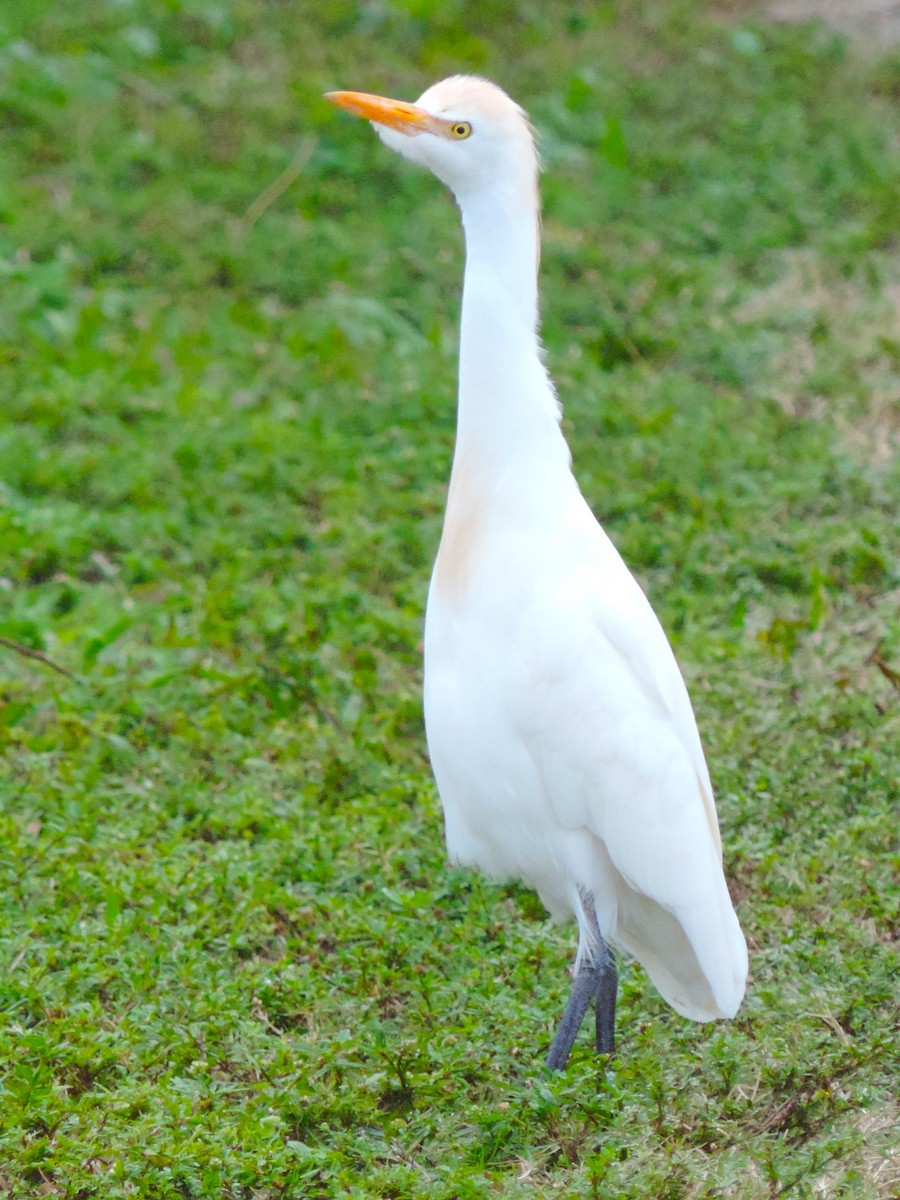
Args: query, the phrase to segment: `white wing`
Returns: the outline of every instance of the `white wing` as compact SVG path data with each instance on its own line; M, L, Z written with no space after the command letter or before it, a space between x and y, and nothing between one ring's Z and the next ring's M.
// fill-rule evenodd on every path
M490 554L464 619L458 621L432 596L427 635L431 660L426 697L429 744L444 805L451 853L496 875L518 875L537 889L553 913L579 907L581 889L592 892L602 932L640 960L665 998L681 1013L700 1021L734 1014L743 995L747 971L746 946L731 904L721 867L721 847L708 772L687 692L668 642L646 598L579 496L563 523L555 516L553 543L516 540L505 526L502 562ZM562 898L559 880L568 875L570 890Z

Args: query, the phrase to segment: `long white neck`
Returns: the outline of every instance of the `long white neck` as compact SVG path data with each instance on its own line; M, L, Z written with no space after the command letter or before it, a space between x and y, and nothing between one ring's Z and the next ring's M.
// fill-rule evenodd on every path
M536 188L522 188L520 180L503 190L496 188L460 198L466 241L466 258L461 321L457 455L475 443L497 463L524 451L530 457L536 450L554 456L568 453L559 430L559 408L540 356L538 336L538 291L539 229Z

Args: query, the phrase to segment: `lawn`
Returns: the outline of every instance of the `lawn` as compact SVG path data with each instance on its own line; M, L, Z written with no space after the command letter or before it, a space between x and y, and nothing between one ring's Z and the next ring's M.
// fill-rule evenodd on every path
M10 0L0 15L0 1196L177 1200L318 1200L325 1197L736 1200L898 1196L897 753L900 730L897 418L900 382L900 56L858 49L820 24L776 25L753 4L338 0ZM751 950L751 987L735 1021L700 1027L676 1016L634 965L621 967L618 1058L603 1075L583 1031L566 1074L549 1077L542 1062L567 993L575 930L550 925L533 895L447 865L420 711L422 614L452 454L461 237L451 197L320 97L337 86L415 98L429 82L464 68L492 76L528 108L540 134L544 175L543 334L582 488L669 630L690 687L717 792L728 873Z

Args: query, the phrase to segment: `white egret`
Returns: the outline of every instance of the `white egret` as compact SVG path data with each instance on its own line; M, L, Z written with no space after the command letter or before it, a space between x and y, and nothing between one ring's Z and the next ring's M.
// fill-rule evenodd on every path
M645 596L592 514L571 472L556 396L543 364L537 331L539 235L538 164L527 116L498 86L479 78L459 75L431 86L414 104L356 92L329 92L331 102L370 121L389 148L428 168L454 192L467 241L461 320L457 435L444 526L427 600L424 705L430 756L444 810L449 855L498 879L519 878L537 891L553 918L575 917L580 931L571 997L546 1061L551 1069L564 1068L582 1019L593 1001L598 1052L613 1053L617 979L613 945L634 956L675 1011L698 1022L733 1016L742 1002L747 974L747 948L727 890L711 783L687 690L665 635Z

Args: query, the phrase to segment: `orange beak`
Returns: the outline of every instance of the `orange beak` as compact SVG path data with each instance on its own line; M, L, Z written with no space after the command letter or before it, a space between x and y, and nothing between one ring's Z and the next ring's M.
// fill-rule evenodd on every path
M380 125L386 126L412 137L424 131L434 132L435 119L427 110L405 102L365 93L348 91L333 91L325 94L325 99L353 114Z

